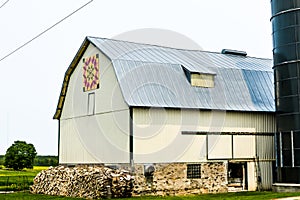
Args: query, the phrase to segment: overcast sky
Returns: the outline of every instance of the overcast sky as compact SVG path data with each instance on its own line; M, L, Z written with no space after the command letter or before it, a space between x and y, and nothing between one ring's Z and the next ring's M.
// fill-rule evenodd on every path
M187 38L200 46L203 50L220 52L223 48L242 50L247 52L249 56L272 58L271 15L270 0L213 0L95 0L79 11L30 43L8 57L2 60L5 56L89 1L88 0L0 0L0 24L0 68L1 72L0 87L1 94L0 115L0 154L5 154L6 149L16 140L22 140L34 144L39 155L57 155L58 143L58 121L53 119L65 72L81 44L86 36L95 36L109 38L115 38L122 33L131 32L138 29L149 29L171 31Z

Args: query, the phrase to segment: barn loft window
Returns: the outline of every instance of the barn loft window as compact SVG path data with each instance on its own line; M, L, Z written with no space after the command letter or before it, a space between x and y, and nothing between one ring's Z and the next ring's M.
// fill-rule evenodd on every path
M184 67L183 67L185 74L187 78L191 85L192 86L196 87L213 88L215 84L214 82L215 78L215 74L204 72L199 72L191 71Z
M191 85L193 86L202 87L213 88L214 86L214 75L208 74L192 73L191 74Z
M201 178L201 164L187 164L187 178L190 179L197 179Z
M87 109L88 107L87 114L90 115L94 115L95 113L95 93L89 93L88 96L88 102Z

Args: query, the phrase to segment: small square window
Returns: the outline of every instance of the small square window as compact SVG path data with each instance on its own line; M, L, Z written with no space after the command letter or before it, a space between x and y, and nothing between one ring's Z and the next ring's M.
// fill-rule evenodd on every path
M192 179L197 179L201 178L201 164L188 164L187 167L187 178Z

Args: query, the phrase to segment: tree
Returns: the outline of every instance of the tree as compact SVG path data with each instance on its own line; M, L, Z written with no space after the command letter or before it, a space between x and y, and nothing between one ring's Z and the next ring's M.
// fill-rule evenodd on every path
M33 163L34 159L37 154L36 150L33 144L28 144L24 141L15 141L7 150L5 155L4 166L8 168L12 168L15 170L20 170L24 168L33 168Z

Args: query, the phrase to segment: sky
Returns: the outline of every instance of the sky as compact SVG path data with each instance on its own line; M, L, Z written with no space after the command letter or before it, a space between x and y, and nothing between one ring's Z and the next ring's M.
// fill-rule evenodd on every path
M119 38L143 42L143 38L152 37L161 42L169 39L168 34L178 35L198 45L203 50L208 51L219 52L223 49L232 49L246 51L248 56L268 58L272 58L272 30L270 21L271 11L269 0L216 0L212 1L206 0L92 0L0 0L0 30L0 89L1 93L0 108L0 154L4 154L9 146L16 140L22 140L34 145L39 155L58 155L58 120L53 120L65 72L86 36L94 36L108 38ZM87 5L72 15L27 44L23 45L82 6L87 3ZM16 52L12 53L18 47L22 47ZM158 35L163 32L167 34Z

